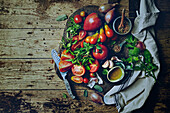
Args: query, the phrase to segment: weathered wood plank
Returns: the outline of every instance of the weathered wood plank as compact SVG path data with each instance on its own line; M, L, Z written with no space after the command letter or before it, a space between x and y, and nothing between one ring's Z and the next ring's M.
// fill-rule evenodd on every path
M61 0L46 0L42 1L36 0L37 1L32 0L28 1L27 0L23 0L21 3L20 0L16 0L15 2L9 1L2 1L1 4L2 6L0 12L0 28L64 28L65 26L66 20L64 21L57 22L56 19L56 17L60 15L65 14L69 16L75 11L80 8L87 5L100 5L104 3L105 3L109 2L105 0L100 0L100 2L99 2L96 0L81 1L77 0L65 0L67 1Z
M59 43L61 40L63 33L63 29L0 29L1 38L0 39L0 57L3 58L51 58L51 50L54 49L58 50L59 44Z
M55 72L54 66L55 65L50 63L51 59L1 59L0 62L0 70L1 74L0 81L0 89L65 89L65 85L63 81L57 76ZM76 87L76 89L82 89L82 87Z
M50 53L53 48L57 50L58 50L59 44L59 43L61 40L63 33L64 30L62 29L0 29L1 38L0 39L0 58L51 58L51 53ZM161 49L160 53L161 52L163 56L164 57L169 57L170 51L170 44L169 46L170 38L169 39L170 35L169 36L170 29L161 29L157 31L157 39L154 39L157 41L159 49L160 47Z
M61 90L45 90L47 91L41 90L42 91L38 90L31 91L23 91L18 94L19 91L1 91L0 94L0 101L6 102L6 105L0 104L1 106L0 112L5 111L5 107L6 109L6 113L8 109L9 110L15 111L14 110L18 111L26 112L35 111L39 113L40 112L46 112L50 113L55 112L67 112L71 113L80 112L94 112L107 113L112 112L117 113L117 111L115 107L113 105L109 106L100 105L90 101L90 94L94 92L95 91L89 90L88 91L88 97L85 97L83 96L84 90L78 90L76 91L78 95L79 100L72 100L68 95L67 91L65 90L59 91ZM63 94L64 92L67 96L67 98L63 98ZM17 108L15 109L10 109L12 108ZM12 101L13 99L13 103Z

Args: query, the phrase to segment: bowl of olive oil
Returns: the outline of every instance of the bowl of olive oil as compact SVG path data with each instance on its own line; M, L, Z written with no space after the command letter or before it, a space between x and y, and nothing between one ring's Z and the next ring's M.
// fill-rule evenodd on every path
M107 75L107 79L111 82L114 83L119 81L123 79L124 75L124 71L120 66L116 66L112 68L111 68L108 73Z

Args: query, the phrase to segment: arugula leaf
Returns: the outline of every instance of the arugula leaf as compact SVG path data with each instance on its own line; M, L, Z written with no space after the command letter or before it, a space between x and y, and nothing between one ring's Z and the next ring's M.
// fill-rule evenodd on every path
M133 48L135 49L129 49L129 55L132 56L138 56L140 52L140 49L136 47Z

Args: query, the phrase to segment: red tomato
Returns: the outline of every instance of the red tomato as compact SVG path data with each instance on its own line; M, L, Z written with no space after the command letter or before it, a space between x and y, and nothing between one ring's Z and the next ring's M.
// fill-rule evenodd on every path
M88 83L90 81L86 78L83 79L84 83Z
M67 52L66 51L65 49L61 54L61 60L72 59L74 59L74 57L71 53Z
M59 63L59 69L61 72L65 72L69 70L73 65L72 62L67 61L63 60L62 59Z
M81 40L86 36L87 32L83 30L82 29L79 33L79 40Z
M94 64L90 64L90 70L88 71L92 72L95 72L99 69L100 65L97 59L92 63Z
M100 49L100 50L96 48L93 52L93 55L96 59L103 60L108 56L108 51L107 47L101 44L98 45L103 49Z
M90 73L90 77L92 77L92 78L96 76L94 73Z
M72 51L76 50L75 49L80 47L81 43L81 41L76 42L78 43L72 45L71 48Z
M103 32L103 34L99 34L99 37L101 42L105 42L106 40L106 36Z
M91 36L87 36L85 40L86 43L90 43Z
M74 22L78 24L82 22L82 17L79 15L75 15L74 18Z
M76 76L81 76L85 74L85 69L83 65L73 65L72 69L71 69L73 74Z
M96 44L97 42L97 38L95 37L91 37L90 42L90 44Z
M80 76L72 76L71 79L73 81L76 83L82 83L84 81L82 77Z

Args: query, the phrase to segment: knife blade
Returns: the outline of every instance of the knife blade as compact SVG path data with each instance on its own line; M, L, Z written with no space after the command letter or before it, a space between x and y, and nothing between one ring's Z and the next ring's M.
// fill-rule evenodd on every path
M64 82L66 86L66 88L68 92L72 99L75 99L75 97L72 92L71 89L70 85L67 79L66 78L68 71L64 72L61 72L59 71L61 75L63 78ZM60 57L59 57L57 52L55 51L57 50L52 49L51 54L52 57L56 64L58 69L59 69L59 67Z

